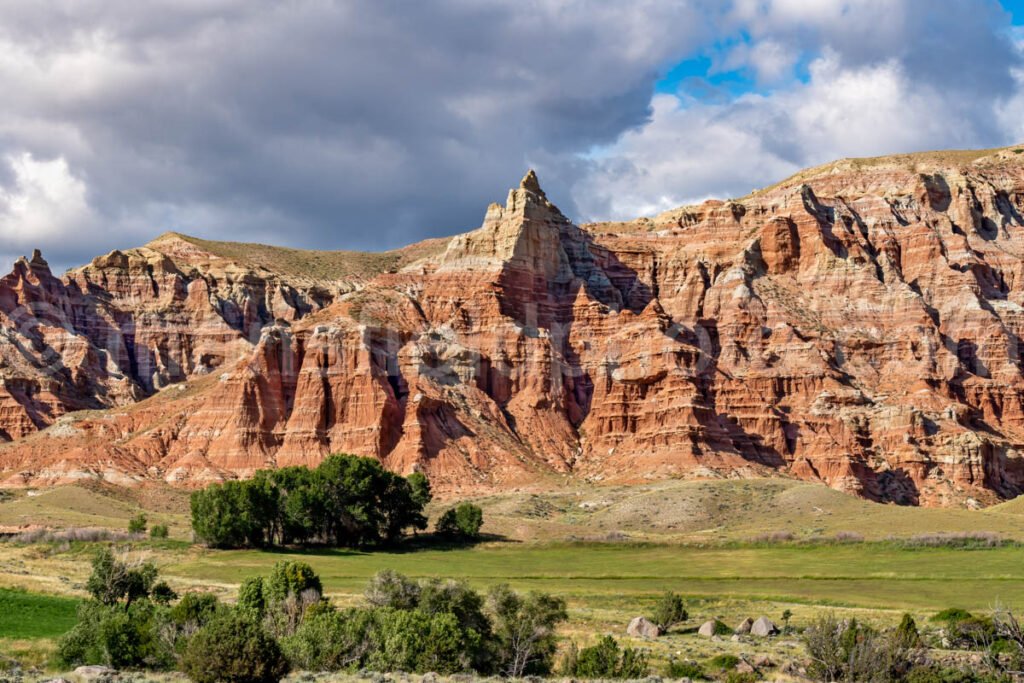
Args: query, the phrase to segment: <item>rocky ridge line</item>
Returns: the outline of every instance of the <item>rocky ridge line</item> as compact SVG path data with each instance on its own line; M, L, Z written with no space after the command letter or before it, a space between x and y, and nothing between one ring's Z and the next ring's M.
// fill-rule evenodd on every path
M95 477L132 485L159 479L190 487L272 466L314 464L331 451L373 455L398 471L424 470L442 492L552 486L565 477L627 482L666 477L780 474L814 480L877 500L930 505L983 504L1019 494L1024 483L1019 447L1024 417L1019 342L1024 324L1024 159L1009 149L970 156L943 154L842 162L814 169L738 201L711 201L627 223L576 226L549 201L532 171L502 204L489 206L480 229L373 267L360 264L347 279L304 277L219 252L215 244L171 234L139 249L114 252L58 279L37 253L0 281L0 437L0 469L6 486L44 485Z

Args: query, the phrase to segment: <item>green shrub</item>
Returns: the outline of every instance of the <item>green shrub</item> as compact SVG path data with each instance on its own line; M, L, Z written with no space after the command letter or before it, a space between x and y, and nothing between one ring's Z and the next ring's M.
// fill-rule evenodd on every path
M179 598L177 591L174 591L166 581L159 581L153 585L150 591L150 598L158 604L166 605Z
M731 654L720 654L708 660L708 667L721 671L728 671L736 668L736 666L740 663L740 659L736 656Z
M416 582L392 571L381 571L371 580L365 594L370 607L335 611L328 607L310 609L292 634L283 638L282 644L291 662L297 667L309 670L360 670L453 673L473 671L488 674L503 664L509 637L527 652L526 663L541 667L554 651L553 626L564 613L564 603L547 596L520 596L514 593L499 608L489 603L492 616L484 612L484 599L463 581L427 579Z
M78 624L58 641L57 659L60 664L69 668L81 665L97 664L119 668L162 668L168 664L171 654L159 639L154 605L148 601L139 601L129 606L117 605L105 605L95 601L81 603L78 613Z
M294 635L281 642L289 660L295 667L310 671L353 671L361 669L375 645L373 639L373 610L351 609L343 611L325 611L307 616Z
M733 635L733 629L729 626L720 620L716 619L714 621L713 635L724 636L729 636Z
M140 513L130 519L127 528L129 533L134 534L141 534L145 533L147 526L147 518L145 514Z
M239 589L237 603L238 609L249 611L252 615L261 617L265 613L267 601L265 583L262 577L256 576L254 577L248 577L242 581Z
M278 643L253 618L231 609L218 616L201 628L189 639L180 662L181 670L197 683L277 683L290 669Z
M921 638L914 619L910 614L905 613L892 637L894 642L894 646L903 649L913 649L921 646Z
M984 649L1000 640L997 633L996 624L990 616L970 616L951 623L947 628L947 635L950 643L956 647L964 649Z
M481 508L470 503L462 503L449 509L442 514L437 523L435 529L438 534L446 537L467 540L474 540L479 539L483 522L483 513Z
M941 611L930 617L930 621L951 624L959 622L972 617L971 613L964 609L953 607Z
M93 557L91 574L86 583L91 599L79 605L76 625L59 640L57 651L57 660L68 667L86 664L99 664L120 668L160 668L168 665L173 655L168 642L159 636L167 604L176 598L174 591L164 582L157 582L157 569L152 563L131 563L117 559L109 549L102 549Z
M605 636L596 645L578 650L573 655L573 661L566 667L573 669L565 674L583 678L605 678L628 679L645 677L649 671L646 656L642 651L632 648L621 649L615 639L610 636Z
M263 582L267 601L282 601L290 595L300 595L307 591L314 591L318 594L322 594L322 582L311 566L303 562L286 560L275 563L268 578Z
M1010 683L1011 678L969 669L963 669L952 667L947 667L937 664L923 664L910 669L902 680L902 683Z
M593 646L581 649L576 656L576 666L572 674L585 678L616 678L621 655L618 643L610 636L605 636L599 643Z
M699 663L691 661L686 661L670 659L666 667L665 674L667 678L677 679L686 678L693 680L701 680L707 678L703 668Z
M646 653L639 649L626 647L623 651L622 658L619 666L617 678L628 679L637 679L646 677L649 673L649 667Z
M667 633L672 627L687 620L689 616L681 597L673 592L666 592L659 600L654 609L650 620L657 625L663 633Z
M169 529L167 525L153 525L150 529L150 537L154 539L164 539L168 538L169 534Z
M918 645L916 626L909 616L902 621L900 627L888 634L881 634L859 623L855 619L840 621L832 614L822 616L804 631L803 639L812 663L808 671L813 680L846 681L900 681L911 668L910 650Z
M215 594L191 591L184 594L178 603L169 610L169 617L172 622L180 624L193 624L198 628L211 621L221 608L221 604Z
M486 650L486 642L480 633L459 623L458 618L451 612L429 613L421 609L401 610L390 608L357 609L318 612L307 617L293 636L284 639L284 646L291 661L305 669L334 671L368 669L384 672L394 671L450 674L474 670L488 672L487 659L480 654Z
M448 674L471 670L476 654L485 644L480 634L472 629L463 628L454 614L447 612L430 614L419 609L408 611L383 608L373 611L373 631L372 638L375 645L365 663L365 667L375 671L404 671L420 673L433 672Z
M396 609L414 609L419 602L421 589L418 583L393 570L382 570L371 578L364 593L365 598L370 605L377 607L390 607Z

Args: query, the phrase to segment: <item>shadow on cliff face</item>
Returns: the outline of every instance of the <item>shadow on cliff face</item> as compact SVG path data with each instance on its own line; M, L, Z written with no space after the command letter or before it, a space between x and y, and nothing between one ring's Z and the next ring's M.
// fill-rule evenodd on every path
M947 211L951 204L952 198L951 190L945 177L940 173L922 174L920 177L925 193L925 198L930 208L935 211L939 212L943 212Z
M982 459L984 470L984 485L995 491L1003 498L1010 499L1024 494L1024 463L1016 453L1010 454L1006 448L985 444L986 452Z
M700 395L704 402L705 410L698 414L698 419L706 431L707 441L713 443L717 440L721 443L721 450L734 453L746 460L776 468L784 468L788 463L786 457L776 448L766 442L763 435L748 431L743 426L738 418L727 413L719 412L717 404L717 393L716 384L713 380L706 378L699 383ZM791 443L795 444L800 428L781 415L779 427L787 445ZM718 368L712 368L711 373L716 372Z
M590 234L574 225L566 229L573 232L572 237L581 241L592 260L592 264L612 286L616 295L614 299L610 299L601 291L591 286L590 273L579 271L571 258L570 263L575 276L571 286L564 296L559 338L551 340L559 345L569 376L565 378L573 404L569 412L570 423L577 429L590 413L595 380L582 368L581 358L570 342L572 329L576 322L573 310L573 304L582 288L590 299L600 302L612 310L628 310L635 314L642 312L655 297L652 288L642 280L637 272L625 264L611 251L597 244ZM563 232L563 241L567 238Z
M651 285L643 281L637 271L623 263L613 251L597 243L591 234L573 224L572 228L584 242L589 253L593 256L594 262L601 270L621 297L621 306L635 314L644 310L652 300L656 298L656 293L653 288L656 284L654 273L650 273ZM587 290L593 299L600 300L595 293ZM610 307L612 302L601 301ZM586 279L580 278L586 286Z
M874 491L870 491L872 497L878 502L909 506L919 506L920 498L917 486L906 471L899 469L895 469L877 473L874 479Z
M590 234L566 220L550 225L549 229L558 231L561 253L559 257L572 276L562 281L544 279L540 273L530 269L506 264L495 283L503 294L500 311L521 327L526 335L535 335L538 329L548 330L553 362L551 370L565 390L562 397L567 403L563 408L571 424L577 429L589 414L595 381L582 367L581 358L571 342L573 328L576 323L574 305L582 290L590 300L605 306L609 312L627 310L639 315L655 297L652 287L643 281L637 272L625 264L611 251L597 244Z

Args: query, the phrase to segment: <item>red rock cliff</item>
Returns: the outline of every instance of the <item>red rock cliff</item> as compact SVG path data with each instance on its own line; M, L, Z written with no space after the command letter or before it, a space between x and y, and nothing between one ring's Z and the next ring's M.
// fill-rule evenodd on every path
M6 485L40 485L90 476L131 484L159 478L189 486L286 464L313 464L335 450L376 456L398 471L424 470L442 492L549 485L566 476L617 482L679 476L782 474L816 480L875 499L913 504L958 504L1014 496L1024 490L1024 391L1019 341L1024 332L1024 157L1011 149L984 153L945 153L844 161L811 170L738 201L711 201L628 223L575 226L550 203L531 172L474 232L381 255L303 252L165 236L143 248L109 254L59 280L37 253L0 282L0 455Z

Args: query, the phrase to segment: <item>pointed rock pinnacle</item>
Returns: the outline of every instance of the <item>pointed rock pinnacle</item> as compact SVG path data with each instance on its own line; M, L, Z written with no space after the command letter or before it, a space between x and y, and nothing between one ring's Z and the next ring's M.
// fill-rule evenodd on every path
M520 184L520 189L525 189L540 195L544 197L544 192L541 188L536 174L534 170L531 168L523 178Z

